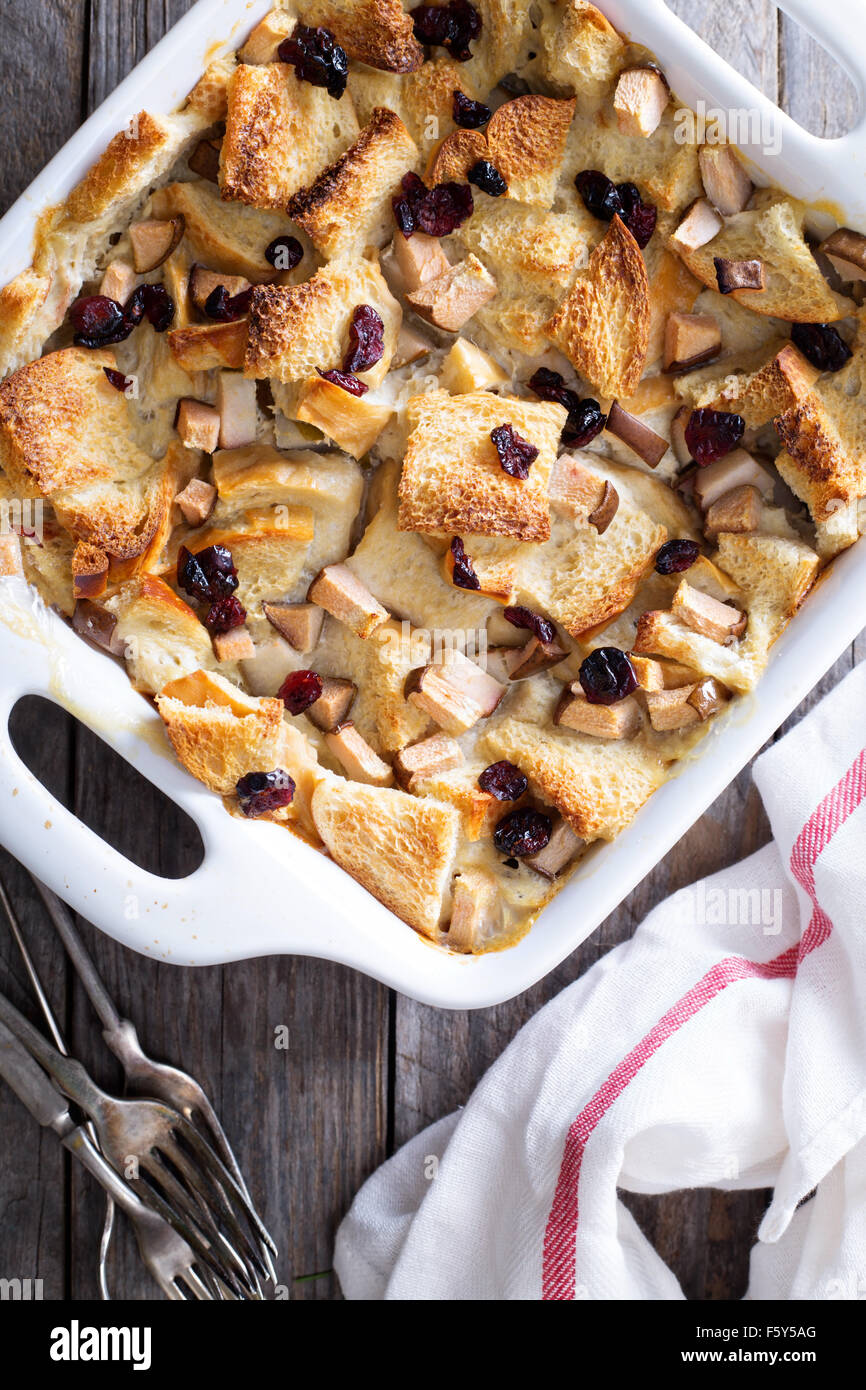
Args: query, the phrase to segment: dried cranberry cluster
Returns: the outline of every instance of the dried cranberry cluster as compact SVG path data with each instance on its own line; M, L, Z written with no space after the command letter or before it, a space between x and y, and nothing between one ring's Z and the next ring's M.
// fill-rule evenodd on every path
M292 715L300 715L321 697L323 686L322 679L316 672L309 669L304 669L290 673L279 689L278 696Z
M164 286L157 284L138 285L124 306L107 296L97 295L82 297L74 302L70 310L70 319L74 332L74 343L85 348L97 349L123 342L145 318L158 333L165 332L174 320L176 306Z
M354 310L349 329L349 347L342 365L342 372L352 374L368 370L381 360L384 353L384 324L380 315L371 305L361 304Z
M249 311L254 287L252 286L234 296L229 295L225 285L217 285L205 301L204 310L206 316L216 321L225 322L235 321L244 317Z
M686 444L692 458L701 468L729 454L739 443L745 431L745 419L738 414L699 407L692 412L684 432Z
M523 481L528 479L531 465L537 459L539 450L516 431L512 425L507 423L493 429L489 434L496 450L502 470L513 478Z
M518 801L528 788L528 779L514 764L507 760L502 760L488 766L478 777L479 789L502 801Z
M697 542L686 538L678 538L669 541L662 545L656 555L655 568L658 574L667 575L686 571L696 562L700 554L700 548Z
M509 606L504 609L504 618L517 629L530 631L541 643L550 643L554 641L556 636L556 630L554 624L549 620L523 606Z
M126 392L132 384L132 378L128 378L125 374L115 369L104 367L103 370L105 375L109 382L114 388L122 393Z
M267 262L279 271L291 271L303 258L303 249L300 242L294 236L281 236L274 239L265 249L264 256Z
M363 396L369 389L368 385L353 375L336 369L324 370L317 368L318 375L324 379L357 397Z
M463 129L478 129L489 122L492 114L491 109L483 103L469 98L459 90L455 90L453 93L452 112L454 124Z
M246 618L246 610L234 594L238 586L238 577L230 550L224 546L215 544L193 554L185 545L180 548L177 563L177 583L190 597L210 605L204 624L212 635L223 633L243 624Z
M834 327L828 324L808 323L796 323L792 325L791 335L792 341L812 365L822 372L835 372L840 370L852 356L852 350Z
M601 220L608 222L617 214L633 236L641 249L645 248L652 236L657 223L657 208L642 201L638 188L631 182L615 184L603 172L596 170L584 170L576 176L575 185L588 211Z
M401 180L402 194L391 199L396 223L407 239L417 230L431 236L442 237L450 234L472 214L474 206L471 190L467 184L448 182L429 189L417 175L409 172Z
M414 35L418 42L427 46L442 46L459 62L469 61L472 56L470 44L479 37L482 29L482 17L469 0L450 0L445 5L422 5L409 12L413 21Z
M529 380L530 387L540 399L559 403L568 411L568 417L562 432L561 442L568 447L582 448L600 433L606 422L606 417L597 401L591 398L581 398L577 392L565 387L563 377L558 373L546 368L539 368Z
M602 647L594 650L582 663L579 670L579 682L589 703L604 705L611 705L623 699L637 688L637 676L627 653L617 647Z
M552 821L546 814L530 808L519 808L509 813L499 821L494 832L494 844L502 853L520 858L539 853L548 844L552 831Z
M476 186L482 191L493 197L503 196L507 191L508 184L491 161L483 159L475 163L467 173L467 181Z
M253 818L281 808L292 803L295 790L295 782L285 770L278 768L268 772L260 771L248 773L237 781L236 789L241 809L246 816Z
M277 53L279 60L293 66L298 79L326 89L331 97L338 100L344 95L348 76L348 60L345 51L338 45L332 32L323 27L311 27L298 23L290 36L280 44Z
M452 539L450 549L453 561L452 576L452 581L455 586L468 590L480 590L480 582L470 558L466 554L461 536L456 536Z

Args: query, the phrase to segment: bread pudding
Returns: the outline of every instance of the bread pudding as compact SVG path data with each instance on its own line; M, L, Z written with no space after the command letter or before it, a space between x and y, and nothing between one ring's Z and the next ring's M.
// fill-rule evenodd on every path
M452 952L479 953L514 943L596 842L613 839L684 758L756 688L772 647L827 563L859 538L866 415L860 401L866 237L756 179L733 146L682 140L682 109L652 55L621 37L598 8L581 0L459 0L407 9L394 0L289 0L205 71L175 115L137 114L63 203L41 216L31 266L0 292L0 575L20 574L156 706L175 757L237 816L271 821L330 856L414 930ZM38 505L39 527L21 524L25 503Z

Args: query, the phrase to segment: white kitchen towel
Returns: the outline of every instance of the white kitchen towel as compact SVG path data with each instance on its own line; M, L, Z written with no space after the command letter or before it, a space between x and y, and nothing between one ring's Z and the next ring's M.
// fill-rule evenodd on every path
M788 735L758 759L753 772L772 825L774 842L742 862L681 891L654 909L631 940L612 951L529 1021L480 1083L465 1108L421 1132L367 1181L338 1232L335 1263L344 1293L352 1299L680 1299L683 1291L617 1196L617 1189L656 1194L689 1187L774 1188L751 1260L749 1298L864 1298L866 1290L866 663L852 673Z

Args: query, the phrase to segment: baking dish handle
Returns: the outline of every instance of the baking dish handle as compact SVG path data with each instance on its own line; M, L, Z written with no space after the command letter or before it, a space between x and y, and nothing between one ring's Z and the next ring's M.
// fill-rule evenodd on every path
M778 6L808 32L840 65L850 77L856 89L860 105L858 129L863 126L866 113L866 5L860 0L846 0L842 4L816 0L777 0Z

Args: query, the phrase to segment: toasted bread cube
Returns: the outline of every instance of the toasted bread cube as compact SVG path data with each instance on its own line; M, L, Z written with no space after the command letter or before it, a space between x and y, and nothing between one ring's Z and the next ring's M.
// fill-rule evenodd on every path
M650 658L635 655L630 653L629 658L637 679L639 688L646 692L657 692L666 689L665 672L660 662Z
M328 748L339 761L351 780L374 786L387 787L394 785L394 776L391 767L379 757L357 730L351 721L347 721L332 732L326 734L325 741Z
M307 597L309 601L317 604L336 619L346 624L360 637L365 639L390 618L388 611L379 603L356 575L344 564L334 564L324 568L311 583Z
M526 679L536 674L559 664L568 654L567 650L556 640L545 642L533 636L525 646L511 649L505 659L510 681L516 681Z
M707 677L695 684L688 697L689 704L694 707L703 722L723 708L730 698L730 691L718 680L712 677Z
M333 732L345 723L350 709L357 693L357 686L351 681L342 678L324 677L322 681L322 694L306 711L307 717L322 731Z
M722 346L721 330L717 321L712 315L675 312L668 315L665 328L663 363L664 371L675 372L688 370L709 361L720 353Z
M467 339L458 338L444 359L439 379L441 387L453 394L494 389L508 384L510 377L489 354Z
M268 13L252 31L238 53L238 61L244 64L257 65L276 61L277 49L284 39L290 36L297 22L294 13L278 9L274 9Z
M652 692L646 693L646 702L652 726L655 730L661 732L679 730L700 722L700 717L696 708L688 700L696 687L686 686L677 689Z
M458 743L446 733L438 733L403 748L395 755L394 770L398 783L405 790L414 792L422 779L451 770L463 765L464 755Z
M241 448L255 443L257 432L257 409L256 382L236 372L220 372L217 384L217 408L220 420L219 443L221 449Z
M455 736L465 732L494 711L505 693L505 686L456 650L445 653L446 658L412 671L406 682L405 693L407 699L427 714L446 732Z
M485 304L497 293L497 283L474 254L470 253L466 259L456 264L436 279L428 282L406 296L407 301L419 316L442 330L456 332Z
M415 291L428 282L437 279L450 269L450 264L438 238L417 231L408 239L398 229L392 244L395 260L401 274L405 292Z
M243 367L249 329L246 318L233 321L191 326L171 331L167 334L168 345L177 365L189 374L219 368L239 369Z
M254 770L270 770L278 766L283 747L284 707L279 699L250 697L223 675L199 670L163 684L157 697L157 705L176 755L188 770L212 790L224 795L232 794L240 777Z
M699 164L702 182L709 201L725 218L745 210L754 189L753 183L733 148L727 145L703 145L699 153Z
M636 734L641 726L640 708L634 696L628 696L612 705L591 704L576 681L571 687L563 691L554 714L554 724L561 725L579 732L609 739L622 739L629 738Z
M717 536L720 532L749 533L759 529L763 510L763 504L760 492L752 484L743 484L723 493L707 510L704 526L705 533L708 537Z
M296 650L303 653L313 650L319 641L324 620L324 610L316 603L291 603L283 601L269 601L262 604L264 615L278 633Z
M507 184L509 197L523 203L549 208L552 204L566 149L566 144L576 105L575 97L559 99L532 93L513 98L497 107L486 130L488 156Z
M124 306L137 284L138 277L133 267L127 262L121 259L115 259L110 261L105 270L100 285L99 294L107 297Z
M220 416L218 411L211 406L191 398L185 398L179 401L176 430L185 447L210 453L214 452L218 446L220 429Z
M464 953L470 953L477 950L500 931L502 926L502 906L497 883L491 875L483 871L470 869L459 872L454 880L452 914L447 936L447 943L451 949Z
M72 557L71 566L74 598L96 598L104 594L107 586L109 567L109 558L102 548L92 543L80 541L75 547Z
M220 663L251 659L255 656L255 647L248 629L242 625L231 629L227 632L214 634L212 638L212 643L215 656Z
M393 414L393 406L368 402L363 396L357 397L334 383L316 376L305 382L301 389L295 414L297 419L315 426L353 457L360 459L369 452Z
M23 576L23 568L20 539L17 534L9 532L0 534L0 577Z
M738 609L694 588L684 579L676 591L671 607L672 614L692 630L722 644L737 636L742 635L746 625L746 615Z
M683 220L671 235L670 240L672 247L678 251L691 251L696 250L713 240L723 227L723 220L708 199L699 199L691 206Z
M550 879L556 878L575 857L583 842L564 819L559 818L554 825L550 838L546 846L535 855L525 857L522 862Z
M657 129L670 97L668 86L661 74L653 68L639 67L623 71L618 78L614 96L614 109L616 113L619 133L624 136L648 138Z
M217 492L213 486L202 479L194 478L187 485L175 498L184 518L188 525L195 527L202 525L209 518L217 499Z

